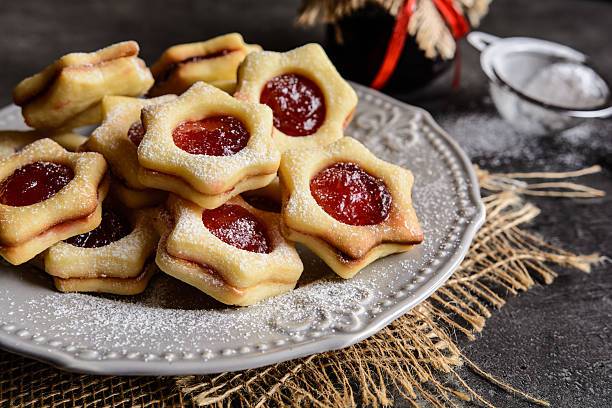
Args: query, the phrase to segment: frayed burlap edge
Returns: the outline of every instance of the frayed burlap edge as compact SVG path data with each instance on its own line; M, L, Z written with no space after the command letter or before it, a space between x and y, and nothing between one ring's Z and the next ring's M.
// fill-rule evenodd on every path
M551 267L555 265L590 272L591 266L604 260L598 254L576 255L553 246L520 227L539 215L539 209L521 198L518 194L564 197L601 197L603 192L574 183L556 182L526 183L524 179L562 179L601 171L597 166L582 171L566 173L532 173L492 174L477 168L481 186L496 193L484 197L487 214L485 223L478 233L466 257L451 279L426 301L372 337L345 349L314 355L307 358L241 372L207 376L190 376L177 379L177 386L197 404L203 406L312 406L327 407L350 406L390 406L393 402L392 395L399 395L416 407L425 404L436 407L455 406L462 401L472 401L485 406L493 405L475 392L457 372L457 368L465 364L475 372L506 391L536 404L549 405L546 401L526 394L495 378L477 366L461 353L455 341L458 332L473 340L493 311L503 306L506 297L529 289L538 282L550 284L557 275Z

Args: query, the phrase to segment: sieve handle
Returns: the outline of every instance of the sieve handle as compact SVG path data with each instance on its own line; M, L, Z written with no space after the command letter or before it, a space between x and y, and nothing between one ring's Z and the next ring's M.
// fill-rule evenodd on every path
M501 39L500 38L483 32L475 31L468 34L467 40L473 47L482 52L486 48L493 43Z
M580 118L596 118L603 119L612 117L612 106L606 108L597 110L589 111L569 111L568 114L573 117Z

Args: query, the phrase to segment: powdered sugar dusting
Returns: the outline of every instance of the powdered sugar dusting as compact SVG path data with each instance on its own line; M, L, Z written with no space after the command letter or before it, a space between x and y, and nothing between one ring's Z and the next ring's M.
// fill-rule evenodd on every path
M341 290L324 281L309 285L308 290L298 289L291 295L283 295L244 309L228 308L210 299L200 292L165 275L160 275L152 281L153 289L140 296L130 297L99 296L83 294L50 294L40 299L31 300L19 306L20 310L28 309L27 318L29 322L52 320L63 322L40 334L77 339L81 345L105 345L108 350L150 348L154 344L164 345L155 352L174 351L200 351L206 348L206 343L218 341L218 332L225 332L225 341L257 341L265 336L272 327L279 324L278 317L287 317L283 324L308 321L313 315L313 310L326 303L326 307L339 308L349 305L363 294L363 289L360 285L352 283ZM194 348L193 339L198 339L199 347Z
M411 252L382 259L363 270L352 280L343 280L334 276L321 260L304 248L298 247L305 269L296 290L246 308L234 308L221 305L194 288L160 273L143 295L126 298L84 294L61 294L53 291L48 277L33 270L6 268L0 275L0 288L11 287L10 297L0 292L0 330L11 330L15 327L27 327L33 335L42 336L52 348L56 339L64 351L92 349L99 352L98 358L137 359L141 361L164 358L165 353L176 353L186 360L193 353L204 359L230 358L231 354L265 353L341 333L357 333L376 320L385 309L409 300L413 292L438 273L438 268L452 256L474 211L464 173L456 155L425 121L412 111L362 91L362 102L358 107L353 123L347 133L374 149L379 157L410 169L415 174L414 204L426 237L424 243ZM198 216L185 225L184 234L193 233L202 222ZM245 270L261 265L246 263L239 266ZM377 122L362 120L367 115L381 119ZM411 143L394 143L395 137Z
M512 163L514 169L531 168L542 170L569 170L592 165L592 158L598 156L603 158L612 156L612 146L609 142L609 136L612 131L612 122L602 120L585 123L556 135L544 136L531 136L522 134L516 131L494 111L486 110L481 113L446 115L440 118L441 124L457 141L464 150L476 163L485 165L489 168L502 167Z

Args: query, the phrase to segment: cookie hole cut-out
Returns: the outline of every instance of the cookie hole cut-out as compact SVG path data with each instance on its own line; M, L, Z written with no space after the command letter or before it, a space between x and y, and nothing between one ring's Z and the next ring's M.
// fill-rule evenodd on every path
M129 140L137 147L139 146L142 140L145 133L145 130L141 122L134 122L130 127L127 134Z
M74 177L74 173L71 167L62 164L40 161L31 163L17 169L7 178L0 185L0 203L6 205L17 207L27 206L44 201L53 196L71 181Z
M270 107L273 112L273 137L275 145L281 152L296 149L304 149L329 145L343 136L343 130L349 123L357 104L357 95L351 87L339 74L319 44L308 44L284 53L265 51L248 54L238 69L238 81L234 96L240 100L260 103Z
M175 145L181 149L191 154L207 155L212 156L229 156L238 153L247 145L250 134L242 121L235 117L227 115L219 115L204 118L196 121L186 121L181 123L174 129L172 134Z
M335 219L346 224L359 226L379 224L388 218L393 198L382 180L373 176L361 168L358 164L350 162L339 162L325 168L312 178L310 182L310 190L317 203L330 215Z
M137 151L139 167L138 179L144 186L174 193L205 208L216 208L235 196L245 191L261 188L269 184L276 176L280 160L280 154L272 138L273 114L270 108L258 103L241 101L214 87L200 81L174 100L160 105L146 107L142 111L142 122L146 132Z
M303 244L316 254L341 277L350 278L375 260L388 255L407 251L423 241L423 232L412 204L411 192L414 179L410 171L379 159L355 139L345 137L327 146L304 150L291 150L283 154L279 174L282 197L281 229L285 238Z
M191 202L170 194L166 205L167 215L161 210L159 218L166 221L156 223L162 236L157 249L156 262L162 271L199 289L203 292L226 304L239 305L251 305L261 300L287 292L294 288L303 270L303 265L293 244L282 237L280 230L280 215L255 209L239 197L234 197L227 203L213 210L206 210Z
M84 248L97 248L105 246L117 241L126 236L132 231L132 227L122 214L109 208L104 208L101 222L99 226L93 230L67 239L65 242L74 246Z
M202 215L202 220L207 229L218 238L224 242L242 250L259 253L271 253L272 247L265 226L251 213L243 207L235 204L225 204L215 209L203 210Z
M19 151L0 160L0 188L0 255L11 264L18 265L30 260L54 244L70 237L95 229L100 224L102 209L101 204L108 192L109 180L106 161L101 154L89 152L71 153L49 138L44 138L29 144Z
M151 256L154 252L159 238L153 220L155 210L131 211L112 199L105 201L99 226L88 233L84 233L56 243L45 252L43 258L44 270L53 277L57 289L63 292L96 292L123 295L143 293L156 269L151 261Z
M289 136L297 137L312 135L319 129L325 120L326 112L326 105L324 95L317 84L303 75L290 73L277 76L268 81L261 92L260 103L268 105L272 109L274 116L274 127Z

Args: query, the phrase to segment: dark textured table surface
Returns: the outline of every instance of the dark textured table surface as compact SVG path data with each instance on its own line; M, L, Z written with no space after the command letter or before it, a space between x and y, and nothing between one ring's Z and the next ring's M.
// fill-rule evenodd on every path
M92 50L120 40L133 39L140 43L143 57L150 63L169 45L203 39L230 31L241 31L247 40L273 50L285 50L309 41L323 41L322 28L306 30L294 27L293 20L299 0L221 1L188 0L174 1L148 0L126 1L96 0L90 1L0 0L0 105L10 104L10 91L17 82L66 52ZM560 276L551 287L538 287L509 301L506 307L492 316L478 341L464 343L466 355L489 371L524 390L551 401L554 407L612 407L612 266L605 263L590 274L560 270ZM475 162L488 169L506 171L543 170L568 170L599 163L605 171L584 178L582 182L607 191L607 198L587 200L534 199L543 212L530 227L554 243L576 252L612 254L612 121L595 121L565 134L553 137L531 138L515 135L505 123L498 119L488 98L485 78L479 69L477 53L462 43L463 75L460 90L450 92L448 75L417 95L394 95L426 108L462 145ZM612 2L573 0L496 0L480 29L501 36L533 36L564 43L590 55L598 68L612 79ZM469 372L464 372L474 387L499 406L522 406L521 402L489 387Z

